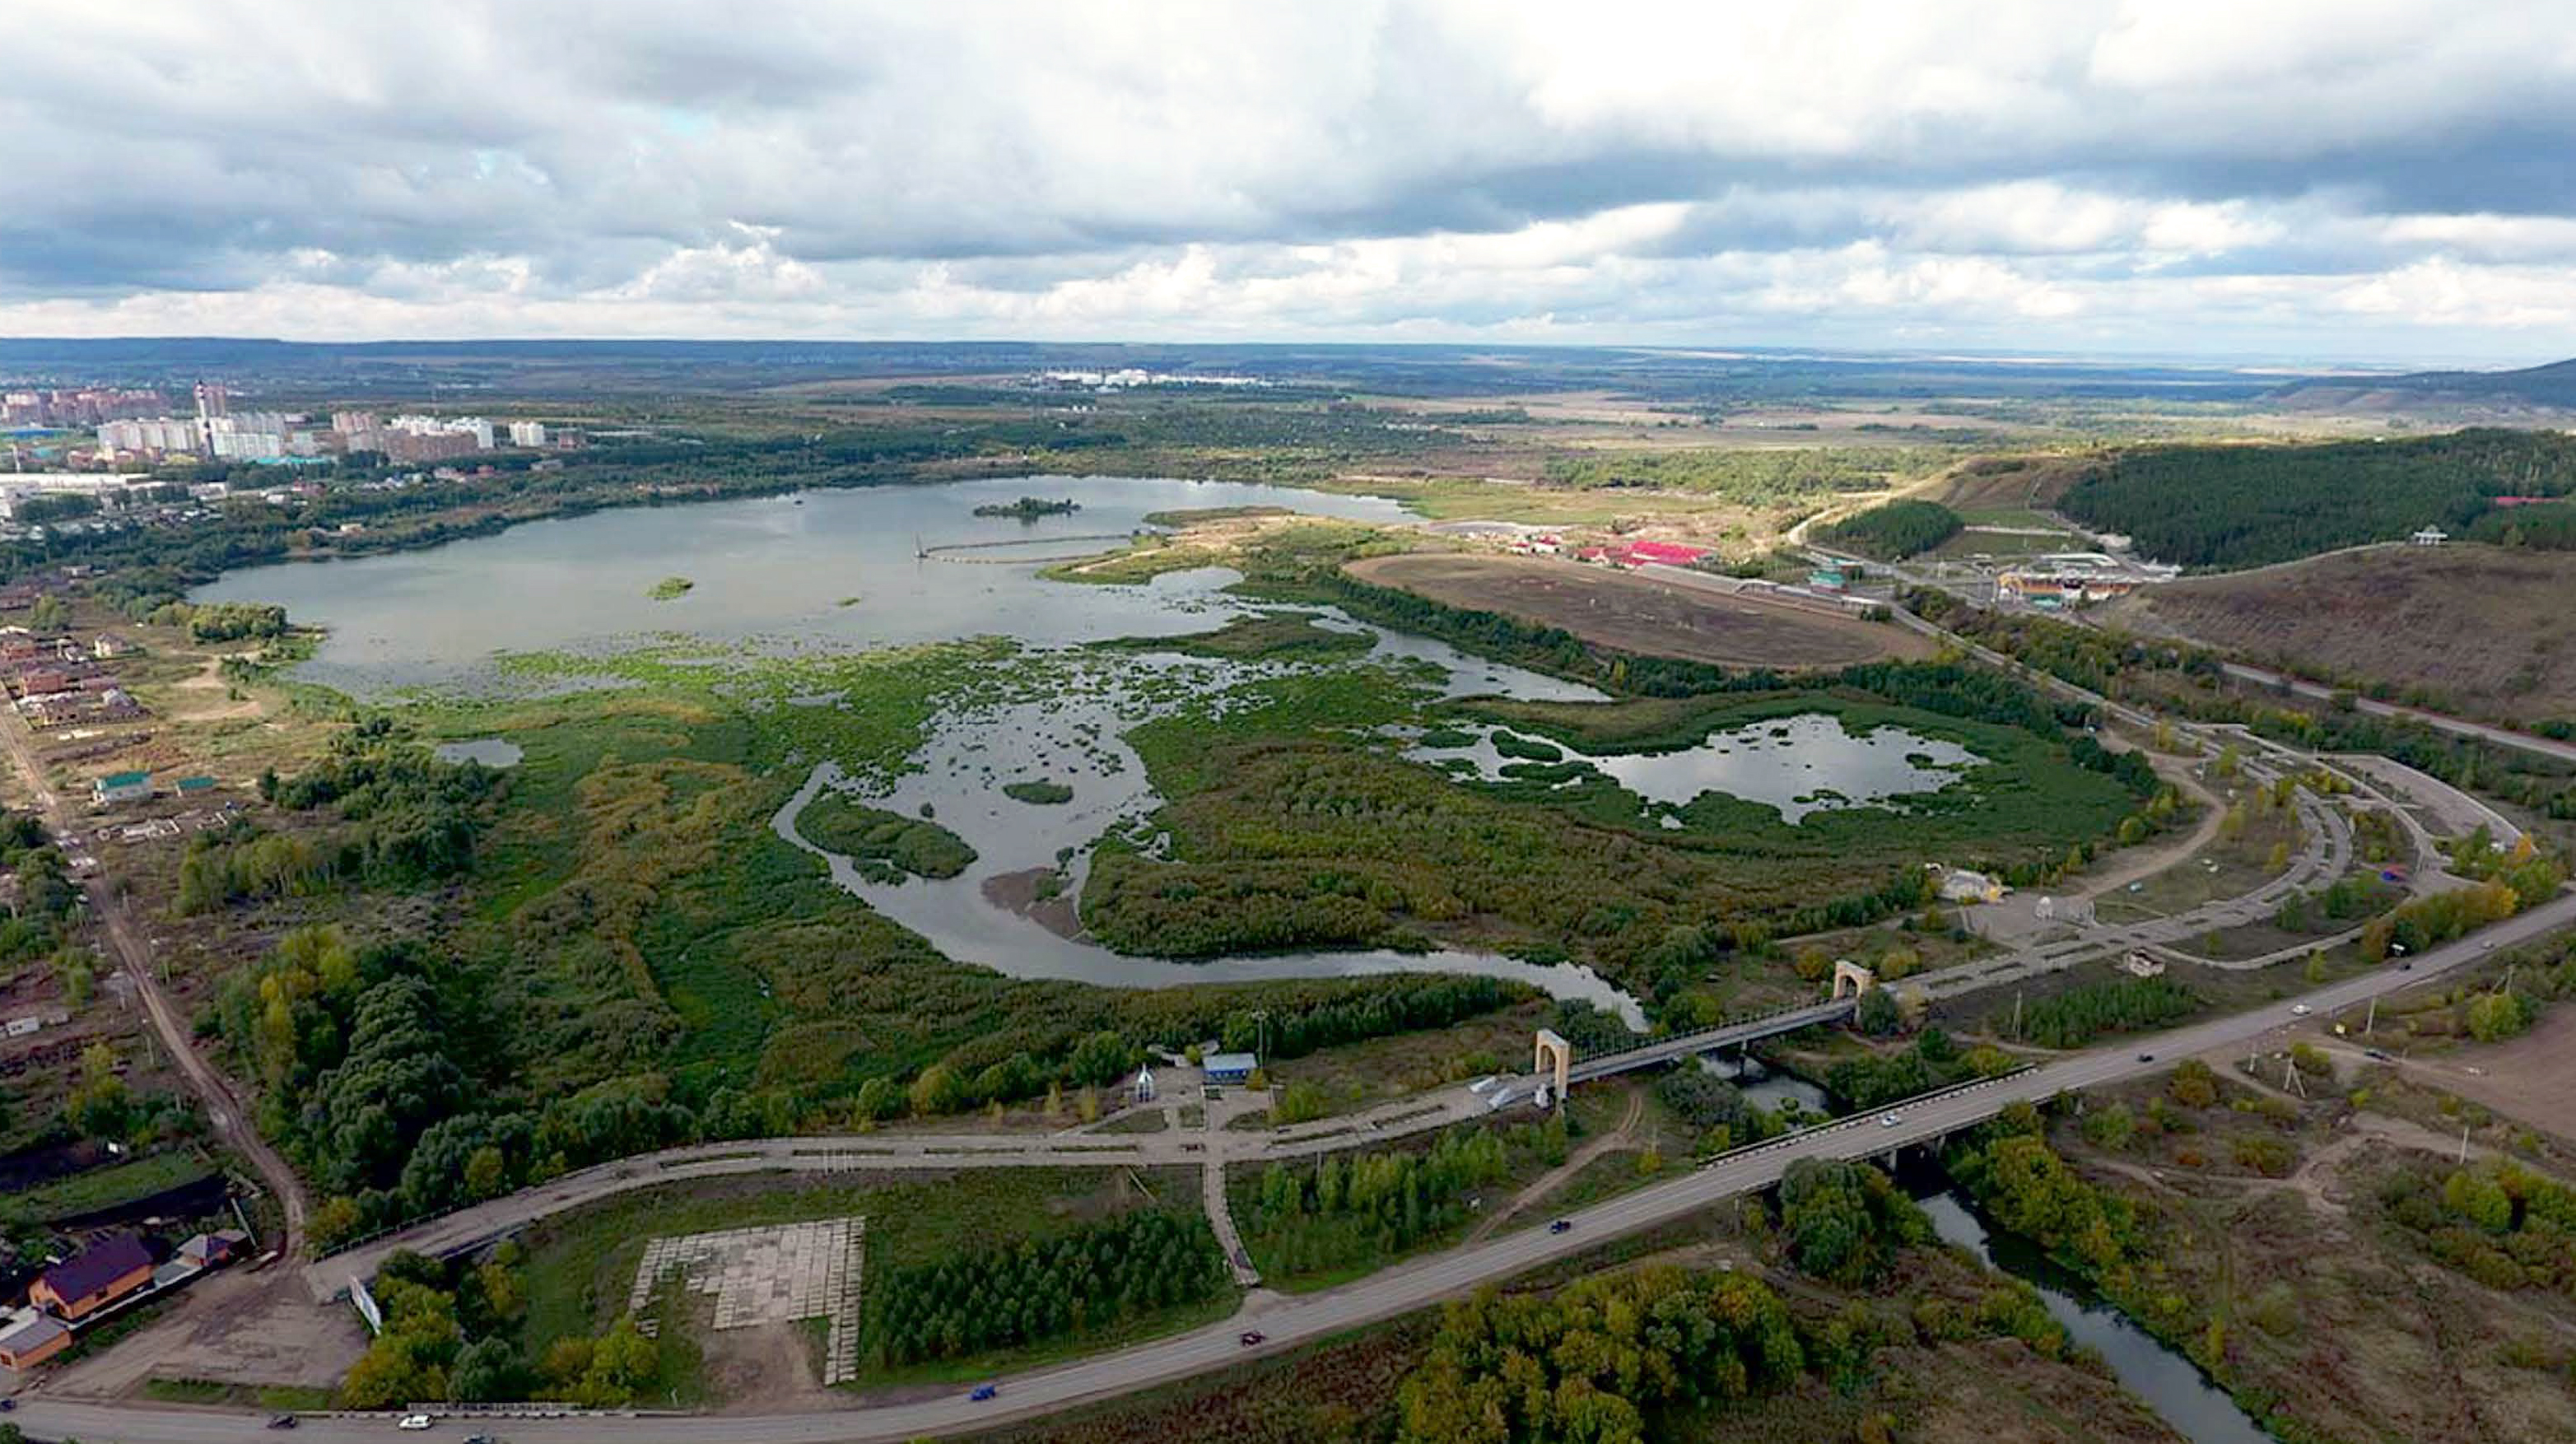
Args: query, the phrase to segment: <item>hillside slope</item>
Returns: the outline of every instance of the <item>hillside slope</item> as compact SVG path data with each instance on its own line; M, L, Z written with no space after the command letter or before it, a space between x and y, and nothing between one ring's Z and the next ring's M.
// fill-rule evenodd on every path
M2432 703L2529 722L2576 712L2576 554L2456 545L2437 549L2396 547L2324 557L2247 573L2189 579L2158 588L2104 610L2105 621L2142 631L2179 634L2250 658L2398 689L2426 689Z

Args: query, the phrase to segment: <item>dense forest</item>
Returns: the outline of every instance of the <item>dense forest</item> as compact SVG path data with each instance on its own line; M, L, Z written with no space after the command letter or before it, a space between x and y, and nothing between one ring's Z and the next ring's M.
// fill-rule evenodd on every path
M867 1351L878 1365L900 1365L927 1359L952 1359L1102 1331L1139 1316L1218 1298L1229 1285L1226 1264L1206 1217L1148 1211L1093 1224L1043 1242L997 1240L938 1262L889 1270L868 1282Z
M2565 496L2576 491L2576 439L2557 433L2482 429L2424 438L2287 445L2165 445L2125 449L2072 485L2058 503L2066 514L2099 530L2129 535L2143 555L2196 567L2239 568L2285 561L2357 544L2399 540L2428 525L2468 533L2500 496Z
M1817 540L1882 560L1898 560L1932 549L1958 534L1964 524L1959 514L1936 502L1906 498L1871 508L1817 530Z
M1289 1276L1329 1271L1399 1254L1466 1221L1472 1191L1505 1178L1509 1171L1506 1146L1500 1133L1464 1127L1442 1134L1426 1153L1397 1149L1328 1157L1306 1168L1274 1163L1262 1174L1252 1207L1242 1217L1247 1245L1266 1274ZM1553 1147L1561 1158L1564 1136L1559 1128Z

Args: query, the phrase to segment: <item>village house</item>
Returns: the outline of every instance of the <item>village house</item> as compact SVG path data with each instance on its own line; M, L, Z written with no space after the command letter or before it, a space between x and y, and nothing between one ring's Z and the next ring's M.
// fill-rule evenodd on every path
M29 1300L67 1320L79 1320L144 1287L152 1279L153 1261L142 1240L133 1234L116 1234L42 1273L30 1287Z
M28 1309L13 1312L0 1321L0 1367L22 1371L44 1361L68 1347L73 1337L71 1331L60 1322L36 1310Z

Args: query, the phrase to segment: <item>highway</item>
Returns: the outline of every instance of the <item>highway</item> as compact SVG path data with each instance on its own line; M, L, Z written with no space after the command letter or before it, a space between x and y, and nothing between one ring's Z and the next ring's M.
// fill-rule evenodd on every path
M1259 1328L1267 1337L1258 1352L1271 1353L1395 1317L1583 1252L1609 1240L1670 1223L1775 1182L1800 1158L1864 1158L1939 1138L1984 1120L2008 1105L2153 1072L2186 1055L2238 1051L2297 1022L2286 1002L2145 1039L2131 1039L2011 1076L1854 1117L1716 1159L1702 1168L1576 1213L1565 1235L1534 1227L1396 1266L1339 1289L1289 1298L1257 1295L1233 1320L1060 1367L999 1380L999 1397L979 1405L962 1390L937 1398L818 1414L602 1417L474 1423L444 1420L433 1432L402 1437L453 1442L483 1427L521 1444L864 1444L951 1433L1042 1414L1217 1369L1249 1355L1236 1340L1242 1328ZM142 1405L76 1403L24 1398L13 1419L39 1439L75 1435L94 1444L245 1444L268 1437L255 1414ZM2503 948L2576 924L2576 895L2565 895L2473 937L2427 953L2406 970L2384 968L2304 994L2300 1001L2321 1016L2427 981ZM380 1415L363 1418L309 1417L297 1436L333 1444L389 1438L392 1426Z

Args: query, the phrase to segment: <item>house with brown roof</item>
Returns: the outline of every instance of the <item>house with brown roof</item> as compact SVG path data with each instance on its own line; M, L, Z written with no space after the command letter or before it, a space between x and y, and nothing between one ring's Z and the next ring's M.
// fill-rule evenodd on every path
M79 1320L150 1283L154 1264L149 1251L136 1234L113 1235L42 1273L30 1287L29 1300L67 1320Z

